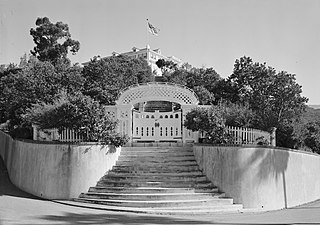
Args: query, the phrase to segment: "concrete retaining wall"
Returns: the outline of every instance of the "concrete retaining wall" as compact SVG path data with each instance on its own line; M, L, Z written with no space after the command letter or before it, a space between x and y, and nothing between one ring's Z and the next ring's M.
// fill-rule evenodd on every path
M320 199L320 156L299 151L266 148L254 147L218 147L197 145L193 147L196 159L200 167L211 181L230 197L234 199L235 203L242 203L246 208L280 209L299 205L319 199Z
M115 164L120 153L121 148L113 148L109 146L103 146L92 144L81 144L77 145L67 144L60 144L27 142L14 140L9 136L0 131L0 155L3 159L7 168L9 176L13 184L23 190L36 196L48 199L68 199L78 197L81 192L86 192L90 186L95 186L97 181Z

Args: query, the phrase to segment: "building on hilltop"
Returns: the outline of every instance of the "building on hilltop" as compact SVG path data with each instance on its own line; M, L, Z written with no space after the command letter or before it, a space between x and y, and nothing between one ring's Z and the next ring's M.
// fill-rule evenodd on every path
M142 58L146 60L154 73L157 77L162 75L161 69L156 65L156 63L159 59L163 59L167 61L171 61L175 63L179 66L181 66L183 62L179 59L173 56L166 56L162 55L160 48L152 50L148 44L145 48L140 49L136 47L133 47L131 51L123 53L112 52L112 56L124 55L133 58ZM85 66L90 62L86 62L82 64ZM101 58L104 59L109 57L111 56L109 56Z

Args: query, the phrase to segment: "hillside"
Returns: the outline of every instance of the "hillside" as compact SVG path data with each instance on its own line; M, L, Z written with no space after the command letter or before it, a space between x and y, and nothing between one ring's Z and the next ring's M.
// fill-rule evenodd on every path
M307 105L310 107L314 109L320 109L320 105Z

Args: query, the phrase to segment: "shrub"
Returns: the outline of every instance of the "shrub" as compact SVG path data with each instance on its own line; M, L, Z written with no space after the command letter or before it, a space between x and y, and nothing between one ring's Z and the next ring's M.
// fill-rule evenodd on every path
M184 125L187 129L194 131L205 131L205 137L203 141L205 143L224 144L232 142L231 136L227 132L225 124L225 119L223 116L223 110L218 107L213 106L209 108L196 108L192 109L189 113L187 113Z
M26 115L29 121L37 125L42 129L47 129L58 128L60 134L65 127L76 131L85 138L85 141L96 141L105 144L111 144L117 146L123 145L127 142L128 138L115 132L117 123L113 118L108 117L105 108L96 101L91 98L92 97L82 95L80 92L75 95L68 95L64 93L61 93L60 97L52 104L41 103L33 105Z

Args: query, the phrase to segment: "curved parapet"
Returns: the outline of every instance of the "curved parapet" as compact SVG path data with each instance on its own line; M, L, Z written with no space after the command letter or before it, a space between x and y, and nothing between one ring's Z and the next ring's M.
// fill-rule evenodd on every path
M289 149L283 149L274 147L240 146L218 146L194 145L194 153L200 168L205 173L209 180L213 183L222 191L233 198L235 203L239 203L243 204L244 208L250 208L267 210L271 210L294 207L303 204L320 199L320 155L306 152Z

